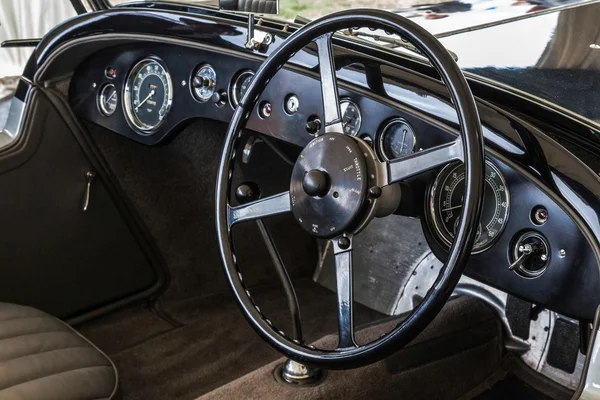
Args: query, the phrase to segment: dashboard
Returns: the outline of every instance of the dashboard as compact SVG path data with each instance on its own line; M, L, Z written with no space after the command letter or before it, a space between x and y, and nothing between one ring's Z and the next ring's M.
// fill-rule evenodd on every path
M497 112L491 119L491 108L480 112L489 140L497 145L487 148L484 209L466 274L481 281L572 317L591 320L600 300L598 268L594 254L582 232L560 204L528 177L511 158L523 153L513 131L499 131L498 127L514 126L514 122ZM69 88L69 101L77 116L144 145L158 145L177 134L186 123L199 119L211 119L228 123L260 64L261 58L252 55L168 44L141 42L108 48L95 52L77 67ZM340 106L345 134L362 138L371 146L381 161L391 160L450 142L457 136L457 122L433 115L450 106L447 99L424 88L403 85L391 77L380 76L388 94L399 88L410 94L406 99L386 97L365 90L365 63L350 63L344 68L345 78L340 84ZM263 92L247 124L247 129L301 147L323 132L320 82L314 69L290 66L279 71ZM414 201L429 245L438 258L444 260L458 224L464 186L464 166L455 163L410 179L408 183L414 188ZM418 104L437 104L432 112L425 114Z

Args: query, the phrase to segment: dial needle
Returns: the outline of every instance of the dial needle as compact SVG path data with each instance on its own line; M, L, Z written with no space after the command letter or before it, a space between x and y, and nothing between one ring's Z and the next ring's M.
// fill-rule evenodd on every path
M106 101L106 103L109 103L112 99L113 98L115 97L117 92L116 91L112 93Z
M136 107L135 108L136 113L137 111L141 106L155 94L155 92L153 89L148 96Z
M447 208L442 210L442 212L444 212L448 211L462 207L462 204L452 207Z

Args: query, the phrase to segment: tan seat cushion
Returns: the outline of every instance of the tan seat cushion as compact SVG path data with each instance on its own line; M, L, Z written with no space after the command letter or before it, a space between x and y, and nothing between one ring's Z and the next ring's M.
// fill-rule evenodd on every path
M0 303L0 400L83 400L116 399L118 380L116 368L110 359L90 342L65 323L37 309L6 303Z

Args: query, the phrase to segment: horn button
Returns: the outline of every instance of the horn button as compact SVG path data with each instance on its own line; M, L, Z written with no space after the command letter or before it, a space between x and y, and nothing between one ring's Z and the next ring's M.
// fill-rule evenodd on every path
M354 139L342 134L332 133L314 139L305 147L299 156L293 169L290 190L293 216L303 229L315 236L326 238L333 237L352 230L359 222L364 210L365 199L367 194L367 166L365 156Z

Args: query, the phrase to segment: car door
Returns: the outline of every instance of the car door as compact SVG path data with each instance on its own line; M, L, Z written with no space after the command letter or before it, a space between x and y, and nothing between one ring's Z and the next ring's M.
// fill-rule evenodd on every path
M94 146L60 98L22 78L11 102L6 125L0 133L0 301L18 303L37 307L59 317L79 320L132 301L147 299L161 290L167 278L160 256L155 248L152 240L127 200L121 192Z

